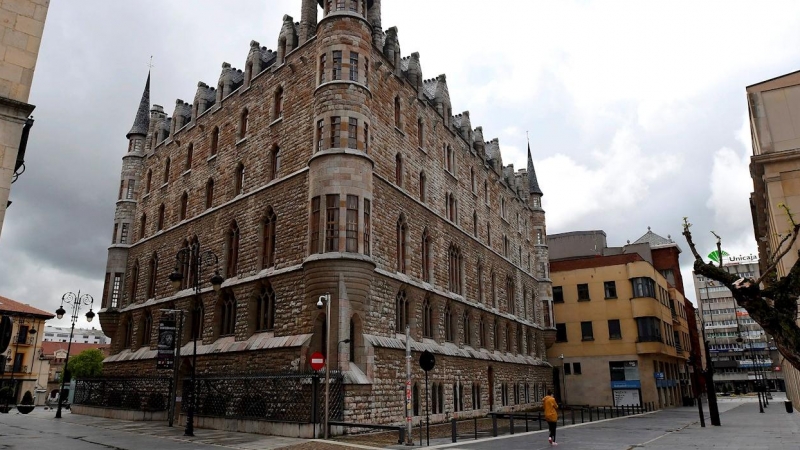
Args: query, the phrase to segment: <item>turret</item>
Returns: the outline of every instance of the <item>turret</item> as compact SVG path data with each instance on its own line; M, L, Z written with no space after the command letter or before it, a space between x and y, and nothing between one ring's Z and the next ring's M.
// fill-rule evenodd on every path
M529 199L531 207L537 208L541 208L541 198L543 194L539 185L534 167L529 143L528 142L527 167L528 189L530 197Z
M216 103L216 91L213 87L209 87L205 82L198 82L196 94L194 100L192 116L193 121Z
M392 27L387 30L385 40L383 47L383 53L386 58L393 63L396 75L401 75L401 53L398 35L398 31L397 27Z
M277 56L279 64L284 64L286 57L286 55L298 47L298 32L299 24L294 23L292 17L288 15L284 15L283 20L283 24L279 34Z
M317 20L317 0L302 0L301 13L301 18L299 28L299 44L300 46L316 34Z
M223 99L242 85L244 78L244 74L241 70L234 68L227 62L223 62L220 76L217 87L217 103L221 103Z
M174 133L190 123L191 121L191 106L187 103L180 99L177 99L171 122L171 126L170 135L174 135Z

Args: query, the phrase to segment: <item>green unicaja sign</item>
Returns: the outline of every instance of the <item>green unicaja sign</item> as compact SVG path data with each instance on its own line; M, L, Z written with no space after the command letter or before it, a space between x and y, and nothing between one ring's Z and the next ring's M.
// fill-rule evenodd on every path
M723 251L722 251L720 255L720 252L716 250L708 254L708 258L715 262L719 263L722 257L730 256L727 252Z

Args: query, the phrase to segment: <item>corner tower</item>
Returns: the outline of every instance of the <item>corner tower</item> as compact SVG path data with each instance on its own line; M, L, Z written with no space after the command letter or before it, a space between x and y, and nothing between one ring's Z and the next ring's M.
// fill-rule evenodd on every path
M150 73L147 79L132 127L126 136L128 140L128 149L123 158L119 189L114 218L111 247L109 247L104 286L102 296L102 308L99 316L103 330L112 337L115 333L118 322L118 310L122 296L122 288L125 284L125 277L129 247L133 239L134 222L137 206L137 195L140 184L146 145L146 136L149 130L150 120Z
M331 352L338 355L339 369L368 371L362 334L366 310L364 306L375 268L371 253L370 213L373 199L373 165L370 144L373 116L370 106L372 102L370 62L373 50L373 26L367 18L375 16L376 1L360 0L347 1L323 0L323 16L316 26L315 78L313 121L315 133L309 166L309 212L310 222L309 255L304 264L306 279L306 296L311 302L329 291L331 298L331 343L350 337L355 345L339 349L331 348ZM313 346L324 351L325 310L316 312ZM304 22L315 23L317 18L304 16Z
M533 212L532 217L532 234L531 238L534 243L535 259L540 267L534 268L538 278L544 282L539 285L539 291L537 297L541 302L541 309L544 316L540 322L545 329L545 346L550 347L555 341L555 335L552 299L552 286L550 282L549 263L549 253L546 238L546 231L545 212L542 207L542 201L543 193L539 185L532 158L530 144L528 142L527 158L528 203Z

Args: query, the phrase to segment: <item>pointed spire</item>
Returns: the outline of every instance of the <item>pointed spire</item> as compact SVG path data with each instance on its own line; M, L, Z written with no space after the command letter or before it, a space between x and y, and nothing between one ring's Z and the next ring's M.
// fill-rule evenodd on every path
M135 134L142 135L146 135L148 131L149 127L150 92L150 73L149 71L146 83L136 115L133 125L131 129L126 136L126 138L130 138L130 136Z
M529 140L528 142L528 155L527 170L529 186L529 193L533 194L544 195L540 188L538 182L533 164Z

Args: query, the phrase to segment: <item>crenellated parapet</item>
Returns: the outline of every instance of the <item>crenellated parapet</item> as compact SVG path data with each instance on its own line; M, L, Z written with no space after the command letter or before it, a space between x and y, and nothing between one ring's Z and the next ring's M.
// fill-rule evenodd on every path
M401 63L401 51L400 47L397 27L391 27L386 31L386 35L383 47L383 54L394 66L396 75L401 76L402 72Z
M277 58L280 64L285 63L286 55L299 46L299 40L298 35L300 24L295 22L292 17L288 15L283 15L283 24L279 33L278 42Z
M242 86L244 78L244 74L242 70L232 67L230 63L223 62L220 76L217 87L217 103L221 103L222 100L235 90Z
M499 175L502 173L503 165L498 138L495 138L485 143L486 159L494 171Z
M414 52L409 56L402 58L400 63L402 75L406 78L411 85L417 90L419 99L423 99L423 82L422 71L420 61L420 56L418 52Z
M468 142L471 145L473 141L472 138L472 131L469 113L469 111L465 111L457 115L452 118L452 126L455 132Z
M171 122L171 126L170 135L174 135L174 133L190 123L192 118L192 106L188 103L180 99L177 99Z
M479 157L480 156L485 162L486 158L486 144L484 140L482 127L478 125L473 131L473 137L472 144Z
M261 46L259 42L252 40L250 43L250 48L246 60L244 76L246 86L248 86L252 78L256 76L273 65L277 60L278 56L276 51L272 51L266 47Z
M449 91L446 82L446 76L442 74L434 78L423 81L424 90L424 94L430 104L435 107L437 111L443 118L445 126L449 128L452 115L452 108L449 95Z
M215 88L209 86L202 81L197 83L197 89L193 105L192 118L193 122L199 116L216 104L217 93Z

